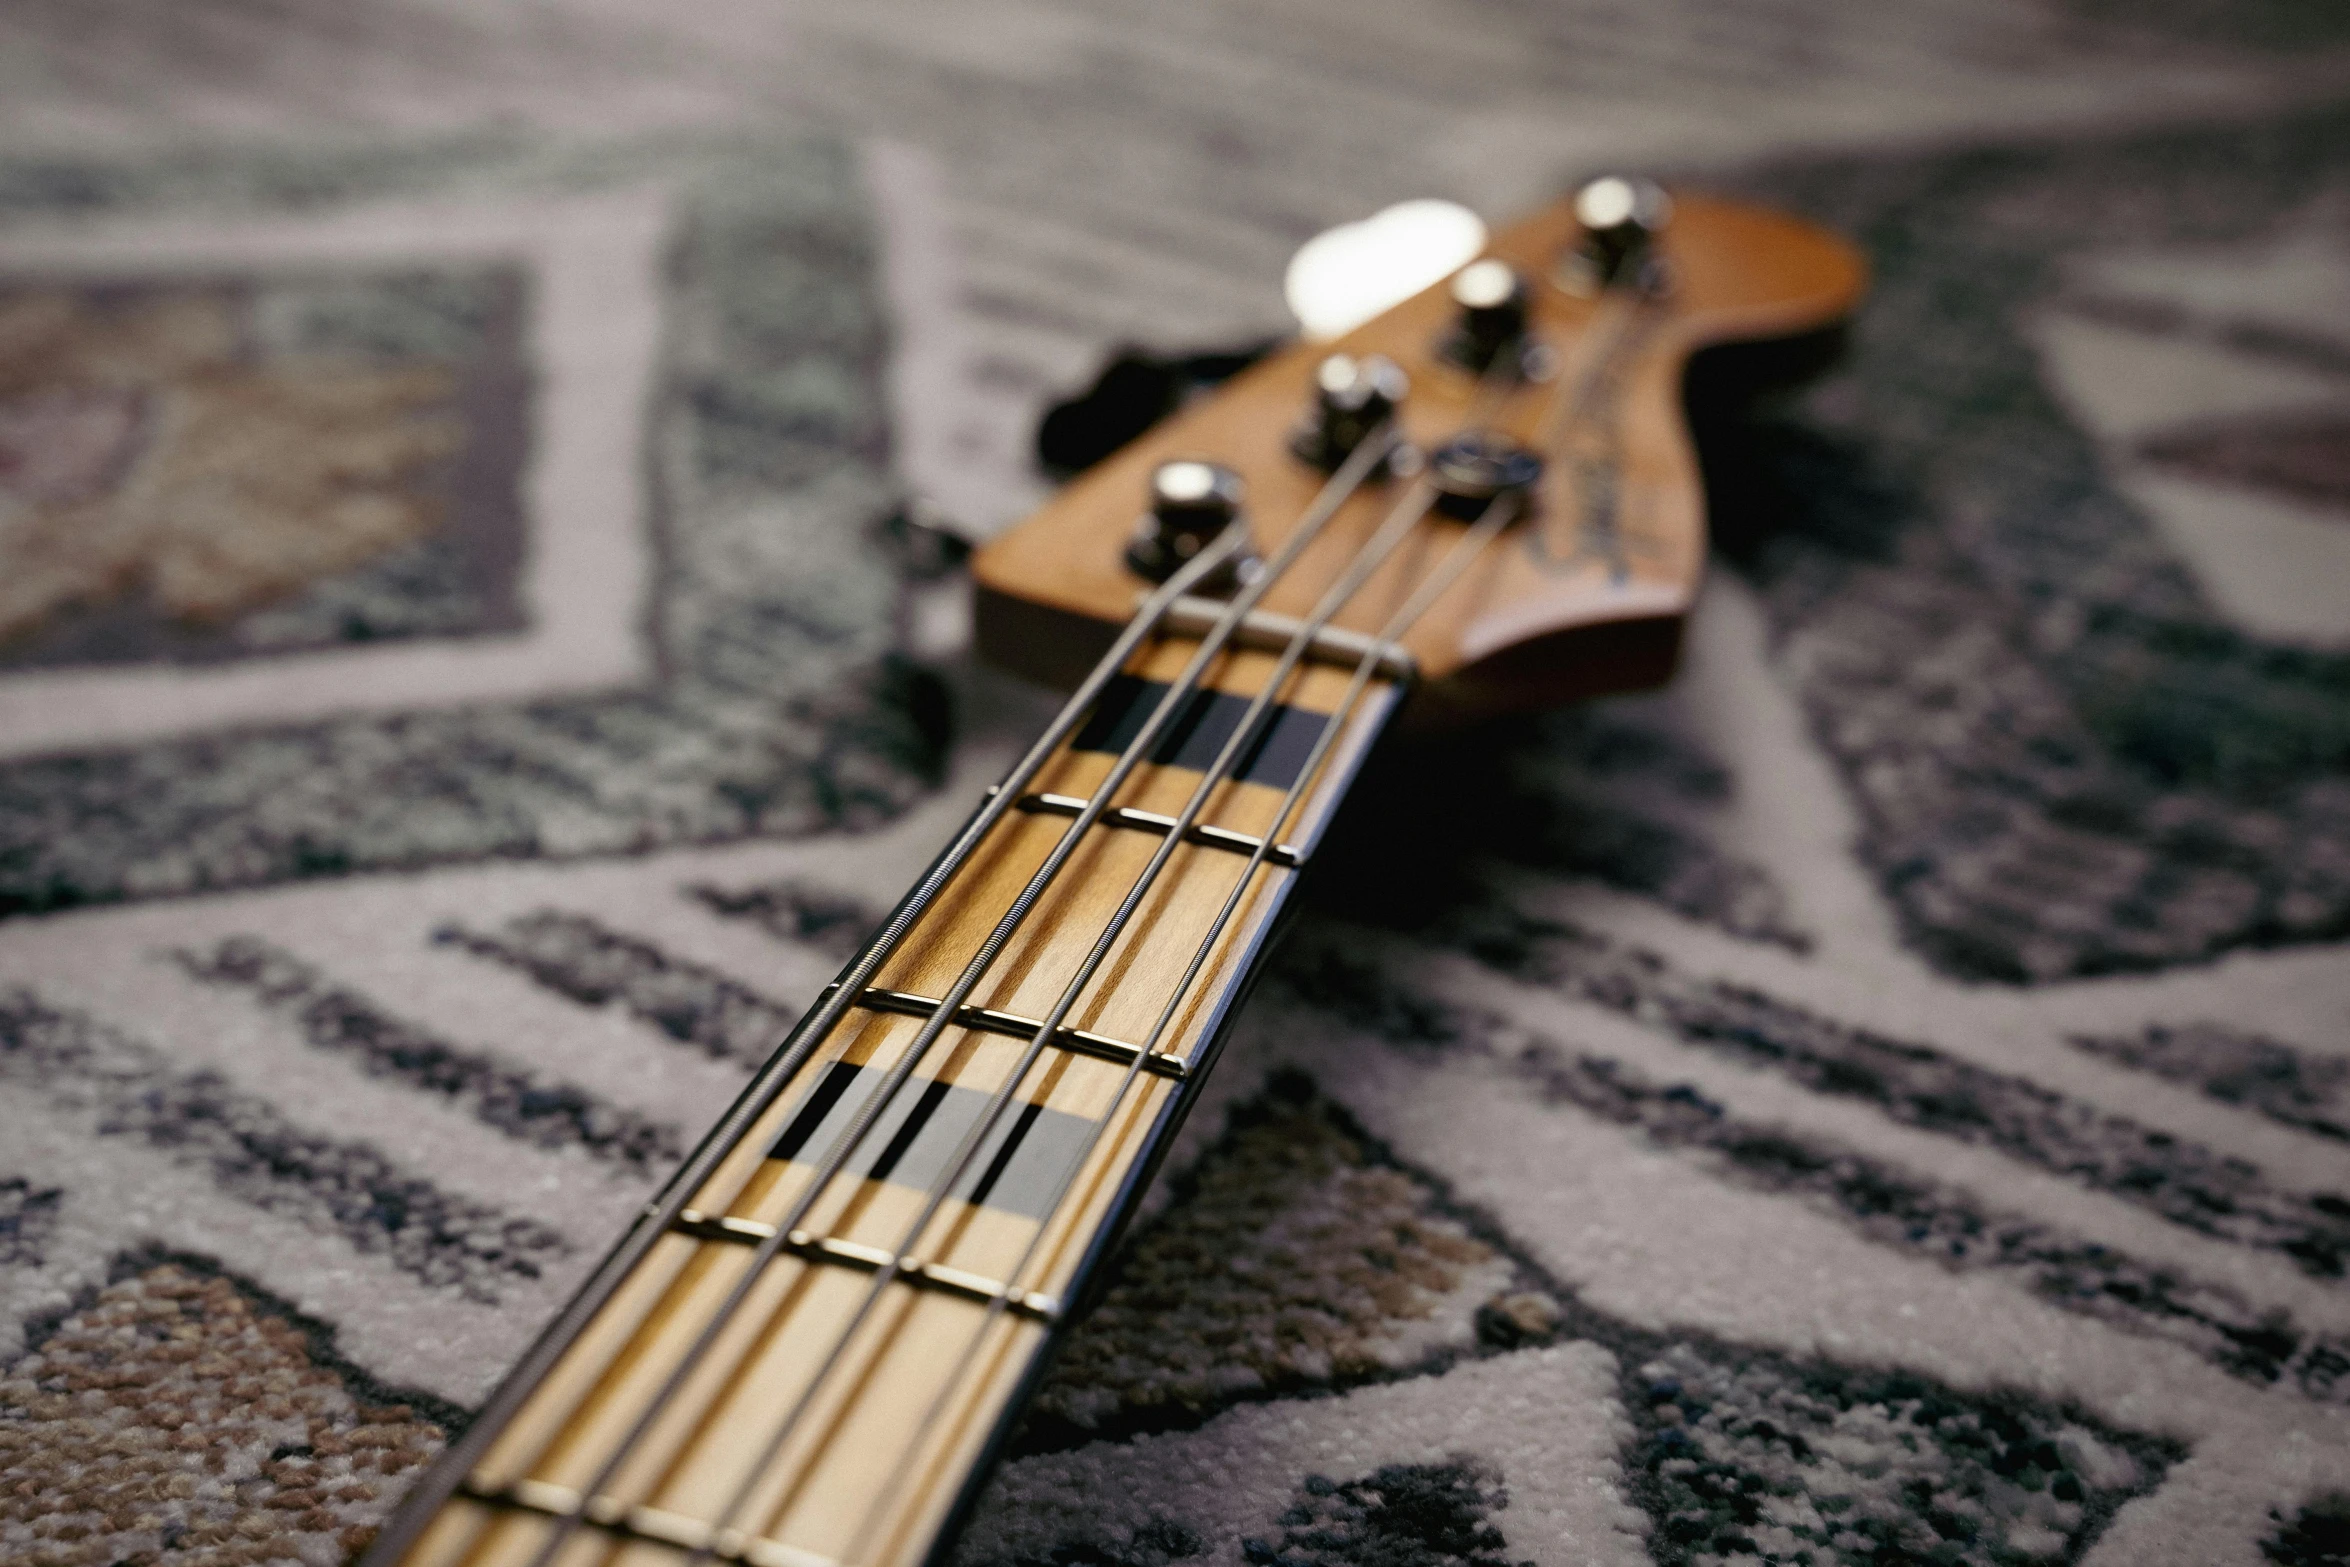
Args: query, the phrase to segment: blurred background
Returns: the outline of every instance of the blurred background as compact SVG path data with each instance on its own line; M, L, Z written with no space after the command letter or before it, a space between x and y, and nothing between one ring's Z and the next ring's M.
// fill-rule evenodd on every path
M581 138L792 125L905 144L934 159L957 276L950 305L974 394L955 410L958 465L1013 479L1040 403L1088 376L1106 346L1126 338L1164 345L1242 342L1288 326L1277 289L1286 256L1310 234L1409 196L1447 196L1501 220L1598 168L1725 169L1796 151L1867 150L2227 119L2329 98L2350 74L2350 24L2328 4L2075 0L1938 0L1895 8L1801 0L1762 4L1300 3L1199 5L780 3L735 0L685 7L602 0L347 4L23 0L0 18L0 131L13 151L93 152L293 137L312 143L540 130ZM956 495L977 525L999 525L1020 508L1008 495Z

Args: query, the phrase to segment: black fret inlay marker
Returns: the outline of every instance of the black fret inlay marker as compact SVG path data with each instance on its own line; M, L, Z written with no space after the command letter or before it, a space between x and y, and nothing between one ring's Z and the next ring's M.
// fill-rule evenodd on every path
M771 1153L771 1157L786 1160L795 1158L829 1117L847 1090L856 1080L862 1069L851 1063L835 1061L786 1128Z
M1162 735L1150 759L1156 764L1205 773L1240 724L1253 699L1202 689L1183 704ZM1257 737L1236 760L1234 775L1248 782L1284 790L1295 781L1331 715L1281 705L1259 721ZM1075 750L1118 753L1131 743L1170 688L1167 684L1123 674L1109 683L1071 744Z
M912 1109L865 1173L872 1179L887 1181L951 1092L951 1085L942 1081L930 1081L916 1100Z
M1024 1105L1011 1129L1010 1134L986 1168L978 1184L972 1189L969 1200L975 1205L985 1205L998 1185L1019 1149L1023 1147L1037 1120L1045 1112L1042 1105L1031 1102Z
M959 1181L971 1202L1038 1220L1047 1216L1065 1173L1087 1144L1093 1125L1087 1119L1025 1102L1001 1113ZM931 1080L906 1084L868 1132L846 1167L850 1174L926 1190L943 1176L960 1143L986 1112L993 1094ZM770 1157L814 1163L827 1154L886 1075L871 1068L837 1062L830 1067L772 1147Z

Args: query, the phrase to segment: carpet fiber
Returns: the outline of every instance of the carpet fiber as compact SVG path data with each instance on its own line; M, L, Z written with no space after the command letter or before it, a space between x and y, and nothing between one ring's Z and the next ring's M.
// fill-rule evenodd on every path
M1692 389L1720 550L1676 685L1383 757L1095 1311L1075 1329L960 1546L967 1566L1502 1567L1583 1563L2325 1563L2350 1560L2350 440L2350 109L2281 90L2196 119L2107 109L1996 136L1935 120L1825 150L1656 138L1683 177L1794 208L1861 241L1878 276L1839 361L1800 390L1738 396L1750 363L1709 363ZM1303 130L1290 174L1250 139L1186 146L1265 198L1261 223L1129 139L1130 172L968 167L870 134L841 123L557 134L534 128L0 157L0 1557L60 1567L342 1561L373 1528L1046 713L1049 698L970 665L962 585L885 525L911 483L991 527L1035 487L1010 439L1111 347L1118 299L1167 293L1162 350L1244 344L1288 241L1332 218L1298 182L1379 183ZM2232 25L2321 52L2287 7ZM1066 229L1007 217L1060 179ZM1000 146L1008 108L958 104ZM2212 48L2199 11L2162 48Z

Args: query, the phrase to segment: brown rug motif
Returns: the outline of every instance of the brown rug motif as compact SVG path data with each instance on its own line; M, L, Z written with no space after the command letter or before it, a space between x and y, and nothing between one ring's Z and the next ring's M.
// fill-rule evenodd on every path
M372 1537L383 1500L440 1450L443 1433L405 1406L363 1404L333 1372L314 1364L300 1328L255 1306L232 1282L165 1262L107 1286L0 1377L0 1555L28 1567L135 1567L167 1558L183 1567L228 1567L293 1558L321 1567L342 1560Z

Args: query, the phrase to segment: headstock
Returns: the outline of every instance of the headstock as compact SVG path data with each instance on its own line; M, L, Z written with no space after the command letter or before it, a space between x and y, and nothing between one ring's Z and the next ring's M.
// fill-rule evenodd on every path
M1402 636L1424 683L1415 711L1472 715L1654 684L1669 676L1705 561L1704 494L1679 395L1689 355L1711 344L1792 336L1834 325L1864 290L1865 262L1847 242L1790 216L1714 198L1607 179L1499 234L1484 257L1335 341L1283 349L1077 478L1040 512L976 553L977 631L982 655L1025 675L1069 685L1100 655L1164 565L1215 532L1236 479L1240 516L1259 554L1270 552L1309 507L1343 449L1391 403L1412 451L1398 472L1363 486L1261 602L1267 612L1300 615L1385 516L1417 464L1444 475L1453 511L1473 515L1480 486L1514 482L1529 455L1540 459L1519 520ZM1437 515L1375 573L1334 623L1368 634L1402 603L1469 524Z

